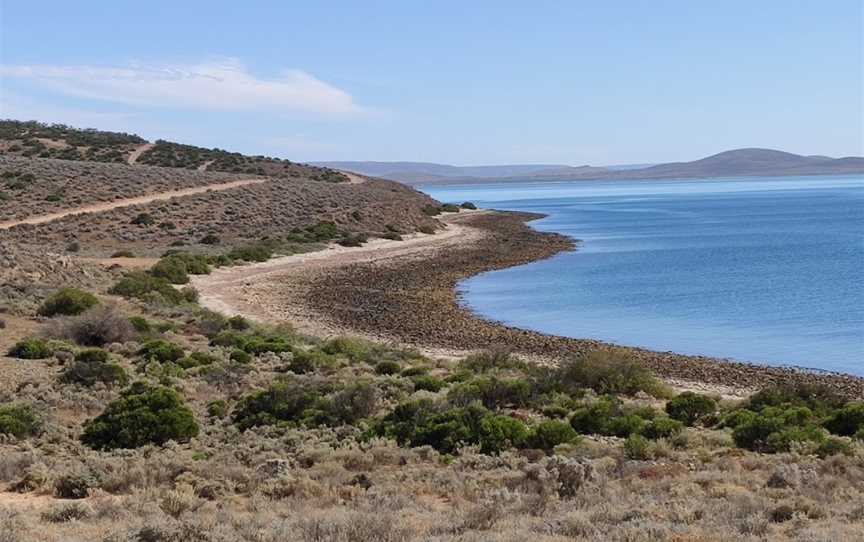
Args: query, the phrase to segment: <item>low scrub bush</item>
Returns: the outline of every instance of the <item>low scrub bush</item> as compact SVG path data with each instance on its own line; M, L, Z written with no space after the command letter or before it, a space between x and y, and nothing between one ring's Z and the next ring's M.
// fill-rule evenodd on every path
M109 289L109 293L128 298L136 298L144 300L152 299L155 295L168 303L175 304L183 303L184 299L183 294L171 285L169 281L163 278L154 276L148 273L139 271L134 271L126 274Z
M181 396L174 389L137 382L122 393L119 399L110 403L99 416L86 422L81 441L92 449L109 450L119 448L136 448L148 444L162 445L170 440L183 442L198 435L199 428L192 412L185 404Z
M190 369L192 368L210 365L217 361L217 357L205 352L194 352L189 355L181 358L176 361L177 365L184 369Z
M292 380L275 383L267 389L247 396L241 399L236 406L232 415L232 420L241 431L253 427L267 425L296 424L301 423L304 418L310 417L310 412L322 399L321 394L315 389Z
M832 433L844 436L852 436L864 430L864 403L860 402L857 402L848 404L834 412L823 425Z
M414 447L428 445L443 453L452 454L462 445L479 445L482 453L497 453L508 448L523 446L528 439L529 431L523 422L514 418L494 414L481 405L476 403L464 407L440 409L427 399L400 404L390 413L375 424L373 430L375 434L396 439L400 444Z
M544 420L532 428L529 436L527 440L527 445L532 448L537 448L548 452L552 450L557 446L563 444L568 444L576 442L580 437L570 424L562 420Z
M665 409L667 413L670 417L683 423L689 426L693 425L702 418L714 413L717 408L717 403L713 398L703 395L691 392L683 392L667 402Z
M111 343L120 343L137 339L138 333L134 326L126 316L114 307L98 305L81 314L52 321L46 331L47 335L52 338L72 341L81 346L99 347Z
M189 280L188 275L210 274L210 267L206 256L192 254L184 252L174 252L163 257L151 268L149 272L152 276L164 279L173 284L186 284Z
M41 423L38 416L31 407L24 405L14 405L0 405L0 434L10 435L16 438L22 438L38 434L41 427Z
M617 398L608 396L590 404L577 408L571 417L571 426L579 433L624 437L640 433L653 417L654 413L647 409L631 410L625 409Z
M137 354L147 361L157 361L161 363L170 362L175 362L184 357L184 351L182 347L176 344L160 339L147 342L140 348Z
M46 299L38 309L38 314L42 316L69 315L77 315L94 306L99 303L98 299L91 293L74 288L63 288Z
M119 364L111 362L106 351L99 349L89 349L77 353L73 363L61 373L60 380L66 383L79 384L85 386L92 386L99 381L109 386L118 385L123 386L127 384L128 378L125 370Z
M468 201L461 203L460 207L464 209L472 210L476 210L477 206L473 203L469 201Z
M678 420L666 417L657 417L646 424L641 431L641 435L649 439L659 439L663 438L668 439L678 435L684 429L684 424Z
M375 373L382 375L394 375L399 373L401 369L401 365L397 362L393 361L383 361L376 364L375 369Z
M54 350L48 342L43 339L35 337L30 337L21 340L14 344L8 353L9 356L20 359L46 359L53 356Z
M423 390L433 392L437 392L444 388L447 384L442 379L429 375L420 375L414 378L413 377L414 390L417 391Z
M531 385L527 380L518 378L503 378L496 376L481 376L453 386L448 393L448 400L455 405L464 406L478 400L485 407L491 409L497 409L505 407L518 407L525 406L531 398L532 392Z
M668 393L662 383L653 376L649 370L623 352L616 350L596 350L565 363L543 376L549 381L544 386L553 388L553 390L571 394L577 393L583 388L589 388L600 394L618 394L633 395L641 391L660 397Z

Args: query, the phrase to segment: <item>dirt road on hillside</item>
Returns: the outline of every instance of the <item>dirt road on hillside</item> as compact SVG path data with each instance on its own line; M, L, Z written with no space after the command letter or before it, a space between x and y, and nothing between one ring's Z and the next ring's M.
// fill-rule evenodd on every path
M156 201L162 201L174 198L194 195L214 191L220 191L267 182L271 179L246 179L178 190L170 191L123 199L80 207L43 215L34 216L22 219L0 222L0 230L6 229L25 224L35 225L49 222L73 215L103 212L119 208L150 203Z

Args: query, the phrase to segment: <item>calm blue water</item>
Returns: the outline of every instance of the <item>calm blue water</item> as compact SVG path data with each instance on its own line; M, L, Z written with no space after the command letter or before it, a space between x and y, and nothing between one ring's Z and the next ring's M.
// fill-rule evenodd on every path
M559 232L583 241L578 251L523 266L479 275L460 284L465 304L485 317L520 327L578 338L594 338L657 350L697 354L771 364L791 364L864 375L864 177L832 177L758 178L726 180L541 183L432 187L422 189L443 202L475 201L479 206L544 213L550 216L531 224L539 230Z

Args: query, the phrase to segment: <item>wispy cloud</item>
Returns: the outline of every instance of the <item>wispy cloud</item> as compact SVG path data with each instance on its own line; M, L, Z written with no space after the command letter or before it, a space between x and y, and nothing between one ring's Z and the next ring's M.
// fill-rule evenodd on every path
M341 116L361 113L365 110L355 103L351 95L300 70L285 70L279 77L268 79L253 76L236 58L188 65L141 66L114 67L39 65L12 65L0 66L0 76L9 79L27 80L51 90L73 96L97 100L141 106L227 111L302 112Z

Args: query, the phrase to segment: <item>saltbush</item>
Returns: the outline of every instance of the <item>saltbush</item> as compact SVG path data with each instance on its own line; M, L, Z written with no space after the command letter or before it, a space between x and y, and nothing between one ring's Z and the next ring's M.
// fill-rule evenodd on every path
M683 392L667 402L665 409L668 415L672 418L690 426L694 425L698 420L715 412L717 407L716 401L711 397L691 392Z
M580 437L570 424L562 420L544 420L532 428L528 441L528 446L532 448L536 448L544 450L548 452L552 450L557 446L561 444L567 444L576 442Z
M94 306L99 303L98 299L93 294L71 287L61 289L50 296L44 301L37 311L39 315L49 317L57 315L77 315Z
M109 289L109 293L128 298L132 298L147 299L154 294L158 295L168 303L177 304L184 301L183 294L171 285L169 281L163 278L154 276L148 273L140 271L133 271L126 274Z
M541 385L552 390L547 391L558 391L570 394L577 394L582 388L590 388L600 394L618 394L633 395L641 391L660 397L668 393L662 384L644 366L624 352L617 350L595 350L564 363L559 367L541 375Z
M313 407L321 398L320 392L295 381L284 381L275 383L265 390L247 396L241 399L236 406L232 415L232 420L241 431L257 426L291 423L299 423L304 416L304 412Z
M864 430L864 403L860 402L856 402L847 404L842 408L834 412L823 425L832 433L844 436L852 436Z
M683 429L684 425L682 422L675 419L664 417L657 417L646 424L642 429L640 434L649 439L671 438L680 433Z
M445 382L439 378L429 375L421 375L413 378L414 390L417 391L423 390L433 392L438 392L446 386ZM404 370L402 374L404 375Z
M182 347L176 344L160 339L147 342L140 348L137 354L148 361L154 360L162 363L169 362L175 362L181 359L184 355L184 351Z
M448 393L448 400L455 405L464 406L478 400L485 408L494 409L506 407L518 407L525 406L530 400L532 391L530 383L526 380L517 378L503 378L496 376L481 376L452 387Z
M41 425L39 418L35 412L31 407L24 405L13 405L8 405L0 406L0 434L10 435L16 438L22 438L35 435L39 432Z
M115 308L110 306L99 305L92 308L79 315L53 320L46 331L47 335L56 339L70 340L82 346L100 347L110 343L119 343L134 340L138 334L131 322L125 315Z
M197 436L199 428L192 412L185 404L182 397L174 389L137 382L121 393L121 398L110 403L99 416L86 422L81 441L92 449L109 450L119 448L135 448L148 444L162 445L170 440L181 442Z
M29 337L19 341L9 350L8 355L15 358L22 359L44 359L49 358L54 355L54 350L48 342L40 338L34 337Z
M110 362L108 352L100 349L88 349L77 353L72 364L64 370L60 377L61 382L79 384L85 386L92 386L99 381L109 386L118 385L122 386L127 384L128 378L126 372L119 364Z
M394 361L383 361L376 364L375 369L375 373L382 375L392 375L396 374L400 372L401 368L400 364Z

